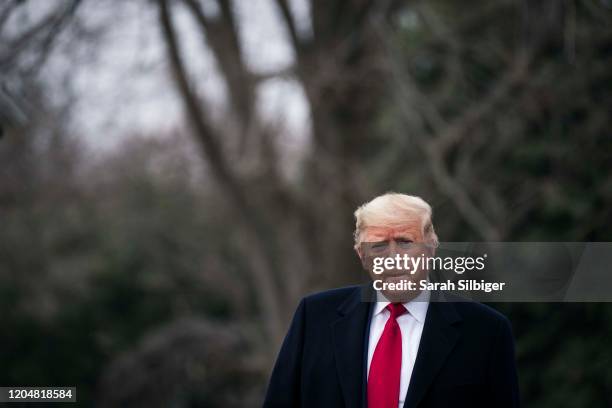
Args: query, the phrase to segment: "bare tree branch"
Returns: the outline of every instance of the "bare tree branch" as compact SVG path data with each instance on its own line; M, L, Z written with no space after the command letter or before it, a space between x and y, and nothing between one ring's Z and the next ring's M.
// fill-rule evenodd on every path
M209 18L204 12L198 0L184 0L199 25L204 40L213 52L220 67L220 73L225 77L229 92L230 102L238 114L238 119L241 123L242 134L246 136L245 130L249 128L254 118L255 86L253 78L244 61L238 36L234 17L228 0L220 0L219 4L221 11L219 20ZM246 141L243 139L241 145L245 145Z
M461 183L454 179L447 168L445 162L446 149L442 149L435 138L428 135L427 124L431 126L436 133L440 132L444 135L451 134L454 142L455 134L454 125L445 124L444 120L433 103L419 91L414 81L398 64L398 59L390 43L382 25L378 24L379 30L383 30L380 36L388 53L391 71L394 80L393 92L403 113L402 118L407 121L411 118L415 119L415 111L421 117L406 124L413 127L418 126L419 130L414 133L420 147L425 154L425 160L438 187L455 205L464 218L484 239L494 241L501 239L500 229L488 220L484 212L478 208ZM458 123L468 122L476 116L490 112L486 109L479 108ZM413 101L420 101L417 107ZM449 139L451 136L442 136ZM463 132L458 133L461 137Z
M4 23L6 22L13 12L16 9L21 5L18 1L14 0L11 0L6 3L4 7L0 13L0 32L4 27Z
M530 50L521 50L517 54L512 65L497 83L492 87L491 91L478 102L468 108L443 129L435 129L439 135L434 142L435 148L445 152L461 141L471 127L498 107L499 103L505 99L513 89L527 78L527 69L532 56Z
M73 16L82 0L72 0L71 2L60 7L41 20L27 31L11 42L6 48L8 50L6 54L0 56L0 68L11 66L20 53L27 48L39 48L38 57L29 70L34 69L45 60L55 39L65 25ZM41 38L39 44L34 41L37 37Z
M289 65L289 66L276 70L265 72L260 72L253 74L253 80L258 83L260 83L272 79L286 79L294 77L296 74L297 67L294 65Z
M277 340L282 334L282 329L280 313L281 309L273 278L275 268L272 260L275 255L265 243L271 239L266 233L259 214L251 207L249 198L245 196L245 192L224 156L213 129L206 121L206 114L198 98L191 88L180 53L175 31L172 21L169 8L166 0L158 0L159 8L159 17L173 70L174 77L184 102L198 140L207 159L213 174L232 205L236 210L239 220L245 227L245 231L249 233L250 248L258 248L253 253L255 259L253 271L256 275L253 280L258 289L257 295L262 307L262 311L266 316L266 328L271 339Z
M279 8L282 18L287 29L289 34L290 39L298 59L301 57L301 53L303 45L298 35L297 28L295 22L288 5L287 0L276 0L277 7Z

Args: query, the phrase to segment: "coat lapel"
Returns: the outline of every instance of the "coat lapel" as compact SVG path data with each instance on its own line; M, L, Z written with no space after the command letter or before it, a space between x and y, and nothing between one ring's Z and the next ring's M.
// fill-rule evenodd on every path
M404 406L409 407L416 407L420 402L440 369L455 345L459 337L459 333L454 325L462 321L451 302L431 302L428 311L410 383Z
M369 303L362 301L361 289L357 288L337 310L339 317L332 325L336 367L346 407L363 407L363 376L364 368L363 363L364 345L364 339L368 323Z

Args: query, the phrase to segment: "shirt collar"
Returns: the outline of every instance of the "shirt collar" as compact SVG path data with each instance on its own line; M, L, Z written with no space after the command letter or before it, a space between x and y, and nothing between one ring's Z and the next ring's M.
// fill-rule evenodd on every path
M430 299L430 290L423 290L417 297L408 302L403 303L404 306L409 313L420 323L424 323ZM375 304L374 315L377 315L383 312L390 303L382 293L377 291L377 301Z

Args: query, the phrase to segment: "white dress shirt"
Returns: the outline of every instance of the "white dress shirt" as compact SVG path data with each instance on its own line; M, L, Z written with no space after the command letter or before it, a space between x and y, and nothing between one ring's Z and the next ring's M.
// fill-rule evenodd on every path
M408 389L418 350L424 325L429 303L430 295L430 291L422 291L416 298L409 302L403 304L407 311L396 319L401 330L402 342L402 359L400 377L399 401L398 408L402 408ZM385 308L391 303L387 300L378 292L378 300L374 306L374 310L370 324L369 340L368 345L368 362L367 368L369 377L370 366L376 346L383 332L386 323L391 313Z

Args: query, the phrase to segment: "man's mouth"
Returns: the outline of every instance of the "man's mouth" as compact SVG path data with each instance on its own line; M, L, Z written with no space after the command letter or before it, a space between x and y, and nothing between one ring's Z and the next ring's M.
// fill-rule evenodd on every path
M410 279L412 275L407 271L401 270L399 271L388 271L383 274L383 279L386 280L392 279L393 280L399 280L398 278L406 279Z

